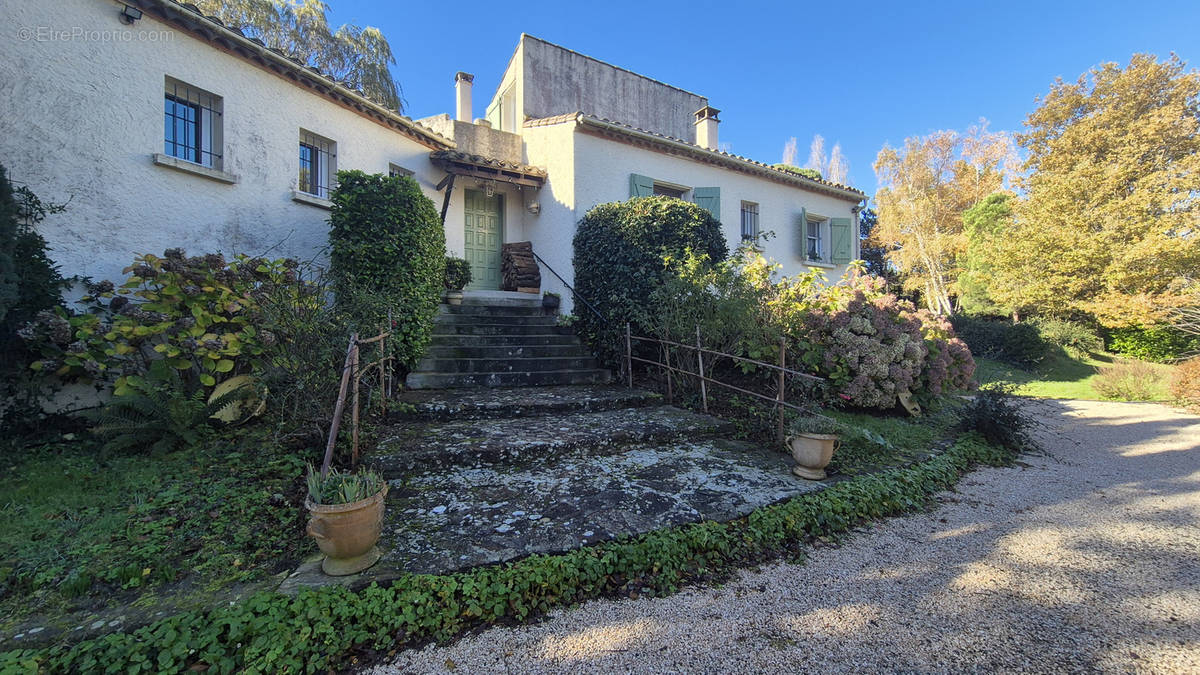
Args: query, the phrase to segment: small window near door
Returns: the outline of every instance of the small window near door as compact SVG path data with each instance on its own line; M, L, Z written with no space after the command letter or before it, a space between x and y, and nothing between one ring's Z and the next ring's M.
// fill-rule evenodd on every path
M756 241L759 236L759 205L755 203L743 201L741 204L741 238L745 241Z

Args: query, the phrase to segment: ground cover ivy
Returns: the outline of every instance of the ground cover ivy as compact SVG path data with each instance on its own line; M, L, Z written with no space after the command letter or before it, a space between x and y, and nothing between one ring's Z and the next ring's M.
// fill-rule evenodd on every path
M812 537L835 536L866 520L908 512L925 506L932 495L949 486L974 464L1005 464L1013 453L968 432L941 455L913 465L840 482L820 492L756 510L747 517L725 523L704 522L608 542L558 555L536 555L511 563L446 575L407 575L384 587L375 585L356 593L338 586L304 591L294 597L262 592L237 605L176 615L130 632L116 633L75 644L0 653L0 672L176 672L193 668L211 672L314 672L353 665L359 659L430 641L445 641L476 625L525 620L557 607L599 597L669 594L688 583L713 579L743 565L798 551Z

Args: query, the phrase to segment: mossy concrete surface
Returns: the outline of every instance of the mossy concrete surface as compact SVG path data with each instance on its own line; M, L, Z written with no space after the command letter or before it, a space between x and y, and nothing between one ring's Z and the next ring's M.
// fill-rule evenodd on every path
M407 401L415 408L406 421L382 430L378 449L367 461L385 472L391 485L381 542L385 554L379 565L358 576L336 579L320 575L317 560L309 561L281 585L285 593L306 586L339 583L357 586L410 573L443 573L485 564L495 564L539 553L556 553L611 539L702 520L732 520L763 506L823 487L790 474L791 459L780 450L724 438L733 427L725 420L661 404L653 394L617 387L557 387L421 393Z

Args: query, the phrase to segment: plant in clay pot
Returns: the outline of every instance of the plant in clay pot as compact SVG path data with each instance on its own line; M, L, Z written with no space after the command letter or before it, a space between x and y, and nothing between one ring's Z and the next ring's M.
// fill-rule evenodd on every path
M463 297L463 289L473 280L470 264L466 259L453 256L447 256L444 283L446 290L447 303L451 305L460 305Z
M557 292L548 291L543 294L543 307L549 311L556 312L560 305L561 301L561 297Z
M810 480L821 480L826 478L825 468L830 462L838 440L837 434L839 426L837 421L821 415L811 415L799 418L792 423L789 434L786 439L786 444L797 464L792 470L796 476Z
M307 478L308 494L305 504L311 514L306 532L317 541L320 550L326 555L321 569L330 576L343 576L363 571L376 563L382 554L375 545L381 533L385 497L389 486L378 473L365 469L354 472L340 472L332 468L324 475L310 465Z

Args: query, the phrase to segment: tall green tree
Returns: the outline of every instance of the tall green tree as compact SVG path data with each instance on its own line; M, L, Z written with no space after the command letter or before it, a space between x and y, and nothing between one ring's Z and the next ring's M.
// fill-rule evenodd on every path
M403 111L402 91L391 72L391 66L396 64L390 45L379 29L346 24L332 31L327 20L329 5L322 0L194 0L197 7L206 14L215 16L227 25L234 27L274 48L282 50L287 56L313 67L397 111Z
M887 260L899 273L906 291L919 292L924 305L933 313L947 315L954 311L954 299L958 293L957 283L966 246L962 214L988 195L1002 188L1013 161L1011 140L1004 132L988 132L986 121L964 133L946 130L923 137L908 137L901 149L884 146L879 153L874 167L881 186L875 197L879 215L878 224L872 231L871 245L887 248Z
M997 281L990 286L993 296L1003 304L1032 307L1045 314L1090 313L1107 326L1148 325L1167 318L1172 308L1187 302L1188 284L1195 284L1200 268L1200 75L1174 55L1163 61L1150 54L1135 54L1124 68L1115 63L1101 64L1071 83L1058 80L1027 120L1018 141L1028 154L1023 185L1028 197L1018 204L1015 229L993 262Z
M1013 201L1014 194L1006 192L998 192L989 196L963 213L963 222L967 245L958 282L960 308L964 313L976 315L1003 315L1016 314L1019 308L997 303L989 290L995 276L994 261L997 247L1008 244L1006 238L1011 237L1014 219ZM1009 284L1019 281L1010 279Z

